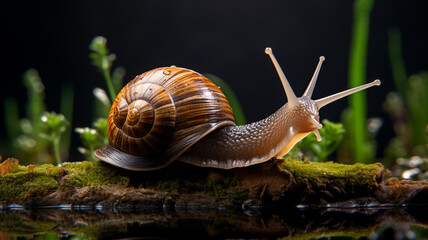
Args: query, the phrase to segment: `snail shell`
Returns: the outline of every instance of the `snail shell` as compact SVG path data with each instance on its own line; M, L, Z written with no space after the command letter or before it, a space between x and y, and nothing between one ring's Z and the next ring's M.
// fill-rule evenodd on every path
M125 86L117 96L111 108L108 119L108 135L110 143L95 153L96 157L115 166L133 170L142 169L157 169L167 165L173 161L200 139L211 132L221 127L235 125L232 110L226 98L219 88L204 76L194 71L176 67L165 67L155 69L144 73L136 77Z

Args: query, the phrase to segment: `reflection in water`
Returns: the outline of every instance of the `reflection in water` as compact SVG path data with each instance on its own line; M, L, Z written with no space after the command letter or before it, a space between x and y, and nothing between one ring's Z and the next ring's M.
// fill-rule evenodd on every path
M27 236L22 239L42 239L48 233L54 233L55 239L69 239L76 237L80 239L103 239L144 237L158 239L182 238L209 239L223 239L250 238L254 239L301 238L313 238L333 236L347 236L357 238L365 236L376 239L381 236L390 239L399 238L404 239L418 236L427 236L428 216L428 208L402 208L351 208L345 209L333 208L311 209L277 209L243 212L239 209L233 210L207 210L139 211L135 209L123 209L111 211L104 211L91 208L85 209L60 209L56 208L46 209L26 209L2 210L0 217L0 239L15 239L19 236ZM410 230L408 226L421 226L416 230Z

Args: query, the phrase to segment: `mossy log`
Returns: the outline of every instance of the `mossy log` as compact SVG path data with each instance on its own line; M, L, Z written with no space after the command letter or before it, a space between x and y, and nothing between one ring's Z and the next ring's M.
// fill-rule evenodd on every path
M166 168L148 172L135 172L119 169L100 162L65 163L58 167L51 165L44 165L37 167L18 166L13 172L0 176L0 207L7 208L14 205L29 207L42 206L91 206L106 209L117 208L180 209L220 209L232 207L242 207L246 209L274 206L297 206L301 205L322 207L329 206L341 207L424 204L428 203L428 182L401 181L390 179L385 180L386 170L380 163L365 165L361 164L347 165L335 163L317 163L289 159L283 160L275 160L249 167L227 170L197 167L180 162L176 162Z

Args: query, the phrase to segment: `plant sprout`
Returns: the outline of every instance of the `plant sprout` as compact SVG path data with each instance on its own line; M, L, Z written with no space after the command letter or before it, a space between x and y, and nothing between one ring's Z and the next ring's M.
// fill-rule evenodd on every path
M44 138L50 143L54 156L55 161L57 165L61 164L60 151L59 146L60 148L60 142L62 133L66 132L66 127L68 123L64 116L64 115L53 112L45 112L41 117L41 121L46 129L46 133L40 133L40 137Z
M79 135L82 141L84 147L78 147L78 151L85 155L88 161L97 161L93 154L95 149L107 144L108 144L107 125L107 119L101 118L94 122L93 128L86 127L84 128L76 128L75 130Z
M116 92L113 85L112 80L110 73L113 61L117 58L115 54L109 54L109 51L106 45L107 41L105 37L98 36L93 39L88 48L92 51L89 55L90 59L92 60L92 64L97 67L102 74L106 82L106 83L110 97L113 100L116 96Z

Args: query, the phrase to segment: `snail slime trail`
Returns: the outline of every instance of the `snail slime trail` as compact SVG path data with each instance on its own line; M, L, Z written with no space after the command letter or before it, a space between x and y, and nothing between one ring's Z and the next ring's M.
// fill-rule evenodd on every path
M265 52L269 55L278 73L286 94L287 102L273 114L262 120L245 125L237 126L234 121L232 110L226 98L219 88L203 75L191 70L174 66L154 69L138 76L127 84L117 96L111 108L108 120L108 128L109 144L95 151L95 156L100 160L121 168L140 171L153 170L168 166L173 160L180 160L197 166L221 168L227 169L237 167L243 167L267 161L274 157L281 157L290 151L296 143L312 132L316 135L318 142L322 140L318 130L322 128L318 112L323 106L354 93L380 84L379 80L316 100L311 99L324 57L320 57L317 67L305 92L300 98L296 96L274 55L271 48L266 48Z

